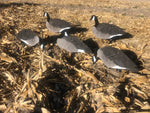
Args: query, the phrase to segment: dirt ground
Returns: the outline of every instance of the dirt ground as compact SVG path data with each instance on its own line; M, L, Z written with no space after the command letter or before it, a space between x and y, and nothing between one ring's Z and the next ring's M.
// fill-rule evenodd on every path
M7 113L76 113L122 112L137 112L146 113L150 112L150 32L150 0L92 0L62 0L64 1L56 0L8 0L0 0L0 111ZM92 58L93 54L83 54L79 53L73 54L69 53L64 50L59 48L56 43L55 43L60 34L49 32L45 24L46 20L43 16L44 12L48 12L52 18L60 18L72 23L74 25L78 25L78 27L70 34L76 36L89 46L93 50L97 47L112 46L124 51L136 64L139 69L139 73L134 73L123 70L122 71L106 68L100 59L94 65L92 62ZM97 39L92 33L91 29L94 23L90 21L91 15L97 15L99 19L99 22L105 22L114 24L124 29L128 33L133 36L130 38L119 39L111 42L105 40ZM39 45L32 47L25 46L16 39L16 34L23 29L30 29L36 32L39 36L43 38L46 45L44 51L41 51Z

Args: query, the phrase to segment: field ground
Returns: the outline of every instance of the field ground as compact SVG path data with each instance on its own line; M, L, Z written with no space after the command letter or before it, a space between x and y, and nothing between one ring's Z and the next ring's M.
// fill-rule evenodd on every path
M0 111L7 113L22 113L39 112L48 113L53 112L80 113L121 112L150 112L150 55L150 1L148 0L100 0L76 0L75 2L72 0L41 0L1 0L0 3L0 76ZM80 53L72 55L64 50L60 49L55 42L59 35L59 34L52 33L46 28L45 23L46 19L43 16L44 11L48 12L52 18L59 18L70 22L74 25L78 25L77 29L71 34L77 36L89 46L93 51L96 46L102 47L108 45L121 49L137 64L140 70L138 74L130 72L111 69L106 68L99 59L96 64L93 64L91 59L92 54L80 54ZM94 23L89 20L92 15L96 15L99 17L99 21L114 24L122 28L127 32L132 35L132 38L126 38L117 40L110 43L106 40L97 39L92 33L91 29ZM32 48L30 47L26 47L19 42L16 38L16 35L20 30L28 28L34 31L45 40L46 44L45 50L42 52L38 45Z

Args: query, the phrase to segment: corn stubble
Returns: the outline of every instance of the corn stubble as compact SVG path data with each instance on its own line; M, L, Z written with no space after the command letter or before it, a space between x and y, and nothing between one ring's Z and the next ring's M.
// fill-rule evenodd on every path
M43 33L42 38L46 39L49 36L58 34L53 34L46 29L45 23L46 19L42 17L44 10L47 10L51 16L58 18L64 19L74 24L81 24L81 26L90 29L86 32L74 34L82 40L85 40L93 36L91 29L92 24L89 22L90 16L88 8L84 10L84 16L76 9L72 12L72 7L75 5L70 5L68 1L68 7L60 9L55 5L48 7L45 5L24 4L18 3L0 8L0 44L0 107L0 111L7 113L23 113L38 112L40 111L44 113L58 112L75 113L96 112L94 113L107 112L136 111L141 110L145 111L150 109L148 101L150 96L150 82L149 75L150 73L149 54L146 52L150 50L147 36L148 35L147 30L150 26L147 22L150 22L150 18L139 18L127 16L106 12L96 12L96 14L100 16L99 14L103 15L101 22L109 22L113 16L112 22L126 28L127 31L134 35L132 41L127 39L123 40L118 40L110 45L123 49L126 49L134 51L143 64L144 69L139 72L144 73L148 76L144 76L133 73L128 73L106 68L100 60L95 64L93 64L91 58L92 54L77 54L72 58L70 54L64 50L60 49L56 44L47 44L44 51L41 51L39 45L32 48L30 47L25 47L16 39L16 35L22 28L29 28L37 32L41 37L41 30ZM95 38L92 38L100 45L108 45L108 41L101 41ZM134 45L138 42L138 46ZM78 8L83 4L81 3ZM145 24L142 25L144 20ZM142 37L141 41L138 40ZM71 10L68 10L69 7Z

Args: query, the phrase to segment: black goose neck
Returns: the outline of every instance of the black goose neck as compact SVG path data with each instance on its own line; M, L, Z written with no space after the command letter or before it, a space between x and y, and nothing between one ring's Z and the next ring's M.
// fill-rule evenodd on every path
M96 27L99 23L98 19L95 15L95 25Z
M50 19L50 17L48 13L47 14L47 21L51 20Z

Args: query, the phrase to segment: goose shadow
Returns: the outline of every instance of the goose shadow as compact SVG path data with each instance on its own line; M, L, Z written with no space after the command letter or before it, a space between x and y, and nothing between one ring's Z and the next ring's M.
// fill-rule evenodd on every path
M133 37L133 35L129 33L125 33L123 36L119 36L113 37L114 38L110 39L110 43L113 42L115 42L117 40L124 39L128 39Z
M98 43L97 45L97 41L96 43L92 38L90 38L84 41L83 42L90 48L93 53L95 53L99 48Z
M138 59L136 54L132 51L128 50L120 50L127 55L136 65L139 71L143 69L143 66L141 65L143 65L141 61L138 60L140 59Z
M70 34L77 34L75 33L85 32L89 30L87 28L77 27L73 27L67 32Z
M56 35L52 36L47 36L49 37L42 39L44 38L40 38L40 43L43 43L45 45L52 43L55 44L58 38L61 38L61 35Z

